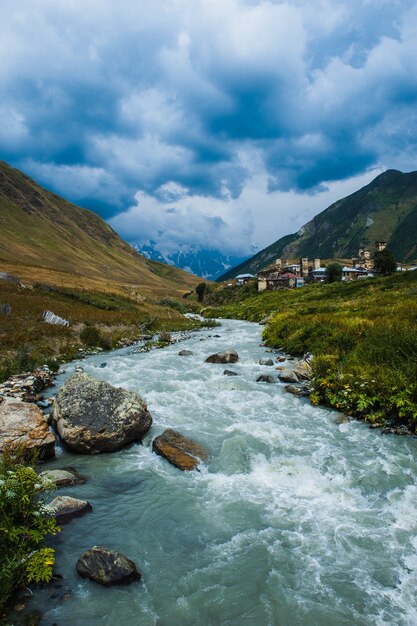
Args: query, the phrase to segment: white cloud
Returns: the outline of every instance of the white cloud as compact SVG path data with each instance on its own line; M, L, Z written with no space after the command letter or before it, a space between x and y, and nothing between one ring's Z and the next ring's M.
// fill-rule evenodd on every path
M160 238L166 247L181 242L196 244L208 239L229 252L247 252L252 244L262 246L300 226L340 194L353 191L382 168L415 169L417 151L417 70L416 8L414 0L315 0L193 0L125 0L117 5L113 0L3 0L0 6L0 157L22 166L45 183L74 200L86 203L108 216L123 211L111 221L129 238ZM135 194L139 204L131 206Z
M167 183L166 188L174 192L171 198L167 195L160 200L141 192L136 195L136 204L110 220L110 224L123 236L129 240L143 244L157 240L159 249L165 254L191 243L206 248L215 248L229 254L242 255L247 254L251 247L261 248L284 235L295 232L315 215L337 200L349 194L368 183L384 169L379 167L367 173L344 181L329 183L322 193L311 196L290 191L267 193L268 180L263 172L254 172L238 198L215 199L191 194L174 183ZM257 155L247 155L241 155L254 163L259 162Z

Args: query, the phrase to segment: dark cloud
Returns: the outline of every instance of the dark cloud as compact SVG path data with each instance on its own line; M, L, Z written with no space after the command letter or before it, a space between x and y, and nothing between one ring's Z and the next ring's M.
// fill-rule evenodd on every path
M178 224L177 241L187 236L199 238L190 221L217 234L223 246L232 239L239 211L254 220L270 202L265 196L256 207L245 204L252 188L259 189L259 177L264 177L264 193L276 194L276 205L289 189L300 194L321 193L331 181L341 181L378 167L415 168L416 151L417 57L417 11L412 0L382 1L291 0L287 3L255 0L167 1L124 0L120 7L112 0L44 0L40 2L2 0L0 14L0 157L26 169L44 184L107 217L123 214L138 220L137 212L125 211L136 206L138 191L154 209L153 201L161 204L161 216L175 210L176 219L189 220ZM239 245L247 250L252 241L250 233L237 227ZM152 220L146 220L146 230L152 235Z

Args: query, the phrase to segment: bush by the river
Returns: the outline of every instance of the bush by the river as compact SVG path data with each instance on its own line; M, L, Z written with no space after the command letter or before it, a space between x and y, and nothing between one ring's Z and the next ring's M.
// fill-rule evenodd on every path
M262 336L269 345L299 356L310 351L314 356L313 392L310 397L313 403L324 403L342 411L382 423L404 423L416 431L417 422L417 271L403 273L384 278L326 285L314 285L292 290L259 293L229 306L205 311L209 315L258 321L271 316Z
M87 324L80 332L80 339L86 346L91 347L100 347L106 350L111 350L112 346L110 339L106 337L98 330L96 326Z
M13 593L18 589L31 583L47 582L51 580L54 561L54 550L43 545L46 537L57 533L59 529L54 518L48 515L42 496L51 486L50 482L41 479L31 466L25 465L22 454L5 451L0 458L0 612L5 609Z

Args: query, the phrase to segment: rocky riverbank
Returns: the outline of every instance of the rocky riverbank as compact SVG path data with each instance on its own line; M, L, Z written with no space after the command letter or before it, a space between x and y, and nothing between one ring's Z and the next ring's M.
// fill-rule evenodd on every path
M42 392L54 385L54 374L46 365L32 372L27 372L17 375L12 376L7 380L0 384L0 401L6 398L12 398L17 401L28 402L41 403L43 399ZM41 406L41 408L46 408L46 406Z

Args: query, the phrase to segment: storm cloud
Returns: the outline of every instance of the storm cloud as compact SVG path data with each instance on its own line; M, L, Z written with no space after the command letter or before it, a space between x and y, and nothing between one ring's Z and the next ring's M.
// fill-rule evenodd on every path
M158 240L167 248L186 243L202 245L209 239L225 252L246 253L252 244L264 245L299 227L317 211L324 208L344 188L347 194L389 166L407 171L416 168L417 114L417 8L412 0L376 0L340 2L295 0L284 2L248 0L152 0L59 0L3 0L0 7L0 157L25 170L41 182L74 201L97 211L126 237L137 241Z

